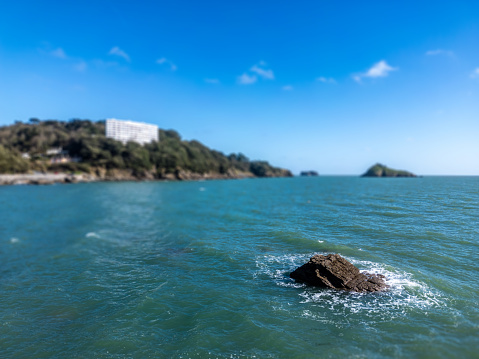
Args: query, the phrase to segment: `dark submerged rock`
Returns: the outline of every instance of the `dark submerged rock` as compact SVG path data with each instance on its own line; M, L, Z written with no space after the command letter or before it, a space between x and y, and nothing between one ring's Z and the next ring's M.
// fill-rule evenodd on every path
M300 282L315 286L338 289L357 292L372 292L384 290L388 287L385 282L384 276L372 274L365 272L361 273L359 269L338 254L329 254L325 256L317 254L313 256L308 262L291 273L290 277Z

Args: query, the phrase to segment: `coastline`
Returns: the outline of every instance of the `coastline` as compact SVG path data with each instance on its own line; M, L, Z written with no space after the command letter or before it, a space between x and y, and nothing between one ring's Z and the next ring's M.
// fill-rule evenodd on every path
M0 174L0 185L45 185L59 183L68 183L91 182L97 181L97 177L87 174L78 174L56 173L37 173L33 174Z
M139 182L146 181L184 181L207 180L237 179L254 178L262 178L249 172L229 172L224 174L214 173L205 173L203 174L185 171L177 171L174 173L163 174L159 176L155 176L151 173L147 173L141 176L134 175L133 173L125 171L113 171L110 173L99 172L95 174L83 173L71 174L73 173L52 173L6 174L0 174L0 186L9 185L46 185L68 183L108 182L131 181L135 181ZM286 174L281 176L264 176L267 177L291 177Z

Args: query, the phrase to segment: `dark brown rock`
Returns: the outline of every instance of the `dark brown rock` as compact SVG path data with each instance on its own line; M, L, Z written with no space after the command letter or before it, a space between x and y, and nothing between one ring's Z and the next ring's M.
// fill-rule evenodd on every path
M387 286L382 275L376 275L365 272L361 273L359 269L338 254L330 254L326 255L314 255L308 262L291 273L290 277L300 282L315 286L338 289L357 292L372 292L384 290Z

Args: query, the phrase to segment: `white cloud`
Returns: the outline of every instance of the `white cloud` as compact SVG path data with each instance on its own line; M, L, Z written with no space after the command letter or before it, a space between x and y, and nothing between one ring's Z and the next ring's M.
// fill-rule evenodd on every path
M250 70L250 71L255 73L265 79L273 80L274 78L274 74L272 70L270 69L264 69L258 66L259 65L254 65ZM265 66L266 64L262 61L258 64L261 66Z
M246 72L242 75L238 77L238 84L252 84L257 82L259 78L267 80L274 80L274 74L272 70L268 68L267 62L261 61L259 63L254 65Z
M398 68L390 67L385 60L381 60L373 65L367 72L360 74L354 75L353 78L355 81L360 82L362 78L367 77L372 78L383 77L387 77L391 71L395 71L399 69Z
M471 78L479 78L479 67L475 69L471 74Z
M127 61L128 62L130 62L130 58L128 54L119 48L120 47L115 46L109 51L109 55L113 55L121 57Z
M214 84L218 84L221 82L217 79L211 78L206 78L203 80L207 83Z
M244 73L244 74L238 77L238 83L243 85L247 85L256 83L257 81L257 76L255 75L250 75L246 73Z
M452 56L450 57L454 56L454 52L449 50L439 49L435 49L437 50L430 50L425 53L428 56L435 56L439 55Z
M58 58L62 59L66 59L67 57L66 53L65 52L62 48L58 48L56 49L51 51L50 54L51 55Z
M282 87L282 90L286 91L290 91L293 90L293 86L289 85L286 85Z
M177 70L177 66L171 61L164 57L157 60L156 59L156 63L161 65L166 64L168 64L170 67L171 71L175 71Z
M373 77L371 78L380 77L384 77L388 76L389 72L397 70L397 68L394 68L388 65L386 61L382 60L372 66L365 75L367 77Z
M318 80L317 81L324 83L328 83L335 84L336 82L337 81L333 78L320 77L316 79Z

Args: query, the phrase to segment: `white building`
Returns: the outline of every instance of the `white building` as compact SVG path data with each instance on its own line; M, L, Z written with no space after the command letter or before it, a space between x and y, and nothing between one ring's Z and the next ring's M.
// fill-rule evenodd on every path
M143 144L153 141L158 141L158 126L150 124L143 123L126 120L110 119L106 119L106 137L111 138L124 143L124 144L129 141L133 141L138 143Z

